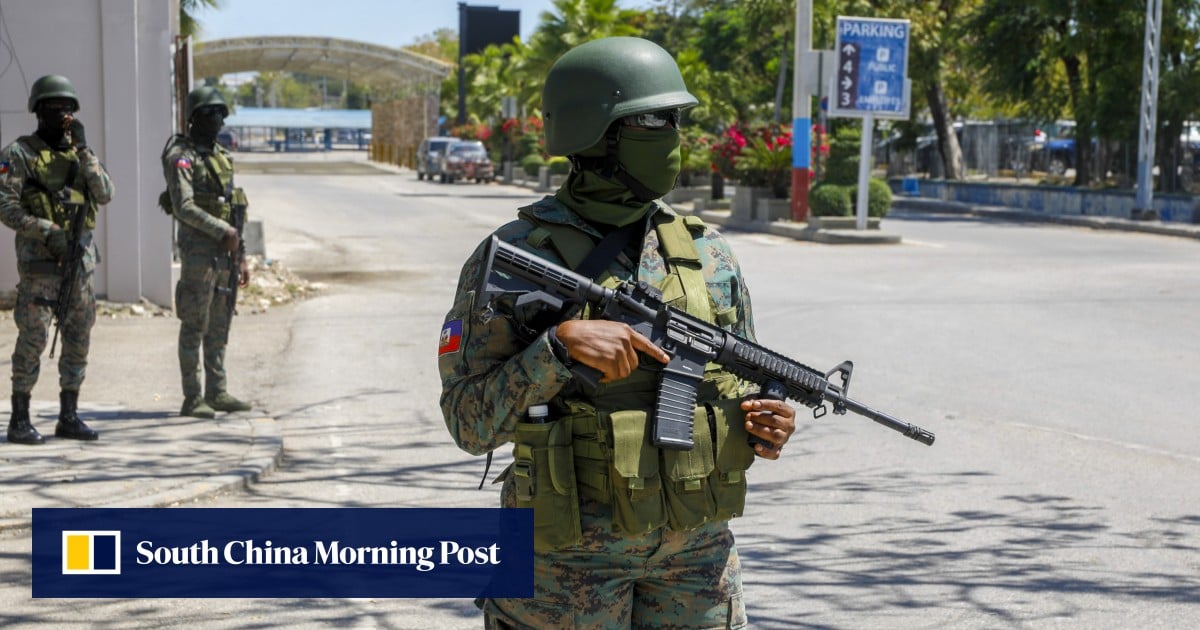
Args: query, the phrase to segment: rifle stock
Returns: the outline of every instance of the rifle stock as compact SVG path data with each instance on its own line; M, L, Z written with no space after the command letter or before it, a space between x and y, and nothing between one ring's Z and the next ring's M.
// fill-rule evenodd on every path
M534 305L561 313L566 305L590 304L602 318L625 322L673 356L663 369L655 407L652 442L660 448L687 450L693 448L692 428L697 391L707 362L714 362L743 379L760 385L763 397L794 400L811 408L816 419L826 414L826 401L837 415L852 411L929 446L935 441L932 433L851 399L846 395L854 364L847 361L824 373L665 304L659 291L643 282L623 284L616 289L606 288L581 275L492 237L490 242L475 306L480 311L502 294L517 294L516 306ZM593 383L599 379L597 370L577 364L576 376ZM836 374L840 383L830 382Z

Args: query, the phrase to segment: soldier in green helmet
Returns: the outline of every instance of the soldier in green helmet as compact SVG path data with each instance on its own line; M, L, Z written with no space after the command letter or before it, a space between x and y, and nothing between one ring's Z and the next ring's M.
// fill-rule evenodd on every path
M236 206L243 210L247 204L243 190L233 185L234 167L231 154L215 140L230 112L219 90L205 86L191 90L186 99L188 134L172 136L163 150L162 161L167 190L159 202L178 222L178 243L181 259L181 276L175 292L176 311L181 323L178 346L184 400L180 415L212 419L217 411L245 411L252 407L228 393L224 360L231 322L230 293L226 290L231 274L237 274L237 283L243 287L249 282L249 275L241 245L241 236L232 223ZM204 384L200 379L201 355L203 359Z
M99 255L91 236L99 207L112 200L113 184L94 152L88 147L83 122L76 116L80 103L73 85L65 76L46 75L33 82L27 108L37 116L37 131L19 138L0 151L0 220L15 231L19 279L14 317L19 332L12 359L12 412L7 432L8 442L31 445L44 444L44 438L31 423L30 412L31 392L39 377L41 355L46 346L54 305L65 291L66 316L56 323L63 339L59 360L60 412L55 430L55 437L91 441L99 436L76 415L80 388L84 379L96 311L93 272ZM66 286L70 275L74 274L73 286ZM83 225L72 225L81 216Z
M535 560L533 598L481 600L487 628L745 628L739 558L727 521L744 512L747 470L756 458L777 459L795 427L795 410L783 401L757 400L748 384L712 365L706 372L696 405L695 446L691 451L655 448L648 435L659 380L656 372L638 367L669 362L668 354L625 324L596 318L590 311L550 319L506 297L478 309L474 306L487 240L464 263L454 303L444 320L439 351L443 415L457 446L472 454L487 454L511 441L515 462L500 475L502 506L533 508ZM622 281L641 280L660 288L668 304L754 340L750 298L737 261L722 235L696 218L680 216L660 200L674 186L680 167L679 125L682 111L697 104L671 55L654 43L640 38L614 37L587 42L565 53L550 69L542 94L547 152L569 157L573 170L556 193L518 211L518 218L492 233L500 239L611 287ZM579 364L604 374L597 385L575 376ZM547 404L549 421L529 423L529 408ZM766 442L749 447L750 434Z

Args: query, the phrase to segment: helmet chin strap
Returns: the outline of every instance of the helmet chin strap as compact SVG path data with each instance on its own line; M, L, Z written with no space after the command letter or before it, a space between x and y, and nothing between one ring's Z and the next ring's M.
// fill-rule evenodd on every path
M604 157L572 155L567 156L573 167L577 170L593 170L608 178L615 179L625 185L639 201L649 202L661 197L630 174L617 160L617 146L619 139L620 124L619 120L608 128L605 135L605 153Z

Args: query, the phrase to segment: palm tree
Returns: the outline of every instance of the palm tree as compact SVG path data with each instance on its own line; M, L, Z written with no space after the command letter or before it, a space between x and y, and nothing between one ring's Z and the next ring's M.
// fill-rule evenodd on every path
M180 0L180 35L186 37L194 37L198 36L201 30L200 24L195 16L199 9L218 9L220 6L220 0Z
M543 12L540 16L541 23L531 38L521 71L540 87L552 64L565 52L584 42L610 36L637 36L642 30L633 25L644 16L640 11L618 8L616 0L554 0L554 12Z

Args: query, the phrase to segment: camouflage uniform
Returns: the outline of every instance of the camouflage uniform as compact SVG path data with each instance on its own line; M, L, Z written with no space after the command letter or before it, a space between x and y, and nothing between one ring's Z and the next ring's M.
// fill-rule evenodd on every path
M19 332L12 360L13 368L12 378L14 394L29 394L38 380L40 371L40 357L48 342L48 329L52 319L52 308L36 302L37 298L56 300L61 282L61 271L54 269L56 259L45 244L54 220L46 216L37 216L29 211L30 204L22 205L22 198L34 193L38 160L79 161L76 179L66 185L77 191L87 190L90 206L81 238L84 248L76 285L72 293L67 317L61 324L62 349L58 364L60 387L63 391L78 392L84 379L90 345L90 334L95 321L95 299L93 274L99 255L92 238L97 206L109 203L114 193L113 183L91 149L52 149L38 137L32 135L21 138L4 148L0 157L0 220L15 231L19 278L18 293L14 316Z
M178 242L181 258L181 276L176 288L175 298L177 315L181 321L178 350L184 396L190 398L202 394L198 372L202 347L205 378L204 386L206 397L210 399L226 391L227 386L224 358L231 323L228 306L228 294L216 289L228 286L230 274L239 272L222 244L231 217L230 200L226 196L233 174L233 160L229 152L218 143L210 150L204 149L185 136L176 135L164 151L162 161L172 212L178 223Z
M643 534L620 532L614 528L613 509L593 496L580 492L578 511L583 538L575 545L535 554L533 599L489 599L484 605L490 627L559 628L740 628L746 626L745 611L741 600L740 566L727 520L715 520L680 532L663 526ZM480 246L462 268L455 301L447 315L438 362L443 385L441 404L447 425L459 447L472 454L485 454L513 440L527 407L563 397L580 397L578 390L571 390L572 372L555 356L545 331L529 342L512 318L472 309L486 247ZM692 233L710 298L719 311L736 313L729 328L748 339L754 339L749 298L739 267L724 239L709 227ZM608 268L608 273L623 281L636 278L661 287L668 273L658 234L648 227L655 219L669 218L675 215L667 206L658 203L652 212L638 262L623 254ZM567 224L598 239L600 235L573 211L552 196L524 210L545 224ZM530 242L535 226L527 220L513 221L494 232L501 239L561 265L565 262L549 247L534 247ZM502 505L515 507L514 479L508 470L503 475Z

